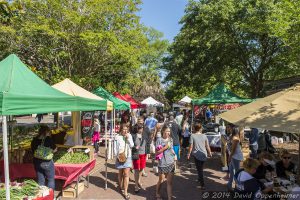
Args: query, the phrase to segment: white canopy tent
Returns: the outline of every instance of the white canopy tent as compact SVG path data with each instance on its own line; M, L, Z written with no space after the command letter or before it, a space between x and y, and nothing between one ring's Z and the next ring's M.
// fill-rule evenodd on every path
M147 98L140 103L143 104L147 106L148 108L149 106L152 107L150 106L155 107L164 107L164 104L158 101L151 97L149 97Z
M53 85L52 87L64 93L68 94L72 96L77 96L91 99L102 100L106 100L90 92L79 86L70 80L70 79L67 78L62 81ZM107 110L112 110L113 104L111 101L107 100Z
M192 100L190 97L186 96L182 98L179 102L181 104L190 104Z
M60 82L53 85L52 87L64 93L68 94L72 96L76 96L83 97L91 99L102 100L106 100L90 92L79 86L67 78ZM78 145L79 144L81 144L80 140L81 136L80 135L81 129L81 125L80 120L81 122L81 116L79 111L75 112L72 112L72 122L75 135L74 136L74 143ZM107 100L107 108L108 110L112 110L113 104L112 102Z

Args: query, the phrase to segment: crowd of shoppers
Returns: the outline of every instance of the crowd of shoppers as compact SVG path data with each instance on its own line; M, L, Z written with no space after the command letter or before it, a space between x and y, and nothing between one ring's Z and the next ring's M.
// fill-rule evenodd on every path
M152 165L157 167L158 181L156 187L156 200L162 200L161 189L162 184L166 179L167 185L167 190L168 200L172 199L172 189L173 177L179 168L180 155L194 161L198 175L197 181L201 189L205 191L205 186L204 167L207 160L212 154L207 136L203 132L203 126L200 122L195 122L192 129L189 112L183 112L176 116L171 112L167 117L160 114L150 113L148 117L143 115L139 116L125 112L122 116L122 121L119 132L115 137L114 153L115 151L116 161L115 165L118 170L118 187L120 192L124 195L125 199L131 199L128 192L129 178L130 171L133 170L135 183L134 192L138 193L146 188L143 187L143 177L147 177L146 168L147 159L152 159ZM225 128L221 125L223 135L228 141L228 178L227 187L228 191L235 191L244 194L250 193L254 196L261 193L271 194L274 188L265 186L262 180L274 180L275 177L288 178L297 172L296 165L292 162L290 152L283 150L280 154L280 159L277 163L271 154L275 149L271 144L269 132L266 131L262 133L259 129L253 128L246 134L244 134L244 128L228 124ZM54 164L52 158L57 149L50 136L50 131L49 127L42 125L39 130L38 136L34 138L31 144L32 151L34 154L34 167L36 171L38 183L54 189ZM94 117L92 140L95 149L95 153L99 153L100 128L101 126L98 119ZM245 158L243 154L243 148L246 141L246 137L249 144L249 148L251 152L249 158ZM42 156L39 154L40 148L44 148L43 153L47 149L48 154ZM212 124L212 120L208 112L208 123Z

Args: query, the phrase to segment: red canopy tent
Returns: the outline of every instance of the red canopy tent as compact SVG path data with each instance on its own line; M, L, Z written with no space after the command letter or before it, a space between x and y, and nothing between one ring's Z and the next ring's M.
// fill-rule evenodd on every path
M131 109L145 108L145 105L141 104L138 102L132 97L128 94L122 95L120 93L116 92L114 92L113 95L118 98L125 101L130 103L131 107Z
M132 105L136 105L136 108L144 108L147 106L145 105L144 105L135 100L135 99L128 94L125 94L123 97L127 99L129 103L130 102Z
M119 93L117 92L113 92L113 95L117 98L127 102L126 98Z

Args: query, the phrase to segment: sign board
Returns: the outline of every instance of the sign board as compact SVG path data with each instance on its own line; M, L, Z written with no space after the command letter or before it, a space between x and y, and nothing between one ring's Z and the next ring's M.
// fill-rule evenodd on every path
M92 137L93 121L94 111L89 111L85 112L81 112L81 134L82 138L90 138Z

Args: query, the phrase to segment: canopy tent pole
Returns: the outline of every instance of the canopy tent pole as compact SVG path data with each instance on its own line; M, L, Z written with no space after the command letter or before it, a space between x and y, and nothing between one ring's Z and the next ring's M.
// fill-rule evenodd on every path
M298 152L298 166L300 166L300 132L299 130L298 137L299 135L298 140L298 149L299 147ZM300 181L300 167L298 167L298 175L297 180L298 178L298 184Z
M191 129L191 133L193 133L193 129L194 117L194 105L192 102L192 116Z
M113 109L113 136L115 136L115 119L116 121L115 116L115 109Z
M114 108L111 112L111 123L110 128L111 132L111 136L110 141L111 139L111 145L110 143L111 147L111 159L113 159L114 155L113 151L114 149L113 145L114 131L114 124L113 126L114 122Z
M8 154L8 149L7 132L7 117L5 116L4 115L2 120L3 138L3 146L4 162L5 180L5 186L6 196L6 200L10 200L10 188L9 181L10 183L9 175L9 171Z
M105 190L107 190L107 165L108 157L107 152L108 154L107 147L107 111L105 111Z

